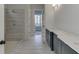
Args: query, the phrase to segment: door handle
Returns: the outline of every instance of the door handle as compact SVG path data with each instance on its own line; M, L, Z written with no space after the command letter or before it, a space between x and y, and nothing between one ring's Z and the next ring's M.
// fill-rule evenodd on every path
M2 40L0 41L0 45L5 44L5 42L6 41Z

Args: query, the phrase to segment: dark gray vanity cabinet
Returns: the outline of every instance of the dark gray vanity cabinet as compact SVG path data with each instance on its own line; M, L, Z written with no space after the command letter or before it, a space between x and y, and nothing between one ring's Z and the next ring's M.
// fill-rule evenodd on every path
M51 50L51 51L55 50L53 48L53 32L50 32L47 28L46 30L46 39L47 43Z
M76 51L71 48L66 44L58 38L56 34L53 35L53 40L54 50L56 54L78 54Z
M54 34L54 35L53 39L54 37L53 44L54 42L53 46L54 44L54 49L55 53L60 54L61 54L61 49L62 45L61 47L61 41L58 39L56 34Z
M53 34L54 36L53 32L50 32L50 45L52 52L54 50L53 39Z
M59 39L55 33L51 32L47 29L46 30L46 40L48 45L53 52L54 50L56 54L79 54L77 52L70 47L64 42L60 39Z
M62 52L60 53L65 54L77 54L77 52L73 50L73 49L63 42L62 43L62 50L61 48Z

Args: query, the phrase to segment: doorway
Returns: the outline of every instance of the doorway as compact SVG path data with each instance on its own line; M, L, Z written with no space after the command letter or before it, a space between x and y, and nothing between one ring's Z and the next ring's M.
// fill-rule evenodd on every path
M34 21L35 25L34 24L35 28L34 37L36 42L37 43L40 45L41 42L42 44L42 19L43 11L41 10L35 10L34 15L34 19L35 23Z
M35 11L35 16L34 14L35 20L35 32L36 34L40 34L42 30L42 11L37 11L39 10Z

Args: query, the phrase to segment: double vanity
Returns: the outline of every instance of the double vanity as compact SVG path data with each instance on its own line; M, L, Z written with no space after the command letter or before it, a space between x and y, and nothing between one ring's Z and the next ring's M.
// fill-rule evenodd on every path
M57 54L78 54L79 52L79 36L75 34L73 34L66 32L55 29L51 30L46 29L46 40L48 44L48 45L51 49L53 51Z

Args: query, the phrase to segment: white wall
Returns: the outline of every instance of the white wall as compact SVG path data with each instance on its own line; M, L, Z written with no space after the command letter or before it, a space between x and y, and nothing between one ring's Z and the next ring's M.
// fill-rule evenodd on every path
M4 40L4 5L2 4L0 4L0 41L3 40ZM0 54L3 53L4 53L4 45L0 45Z
M55 27L62 30L70 32L77 34L79 34L79 4L68 4L70 5L66 4L68 5L62 5L62 7L59 11L55 12Z
M1 5L0 3L0 40L4 40L4 5Z
M54 10L51 4L46 4L45 7L45 17L46 25L45 23L46 28L50 30L51 31L53 29L54 25Z

